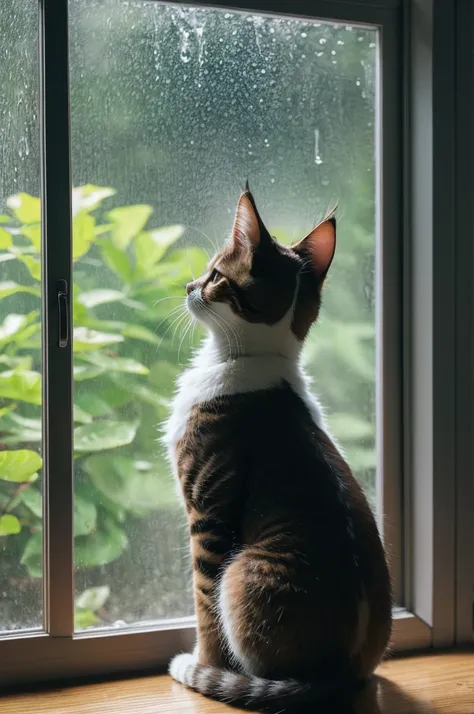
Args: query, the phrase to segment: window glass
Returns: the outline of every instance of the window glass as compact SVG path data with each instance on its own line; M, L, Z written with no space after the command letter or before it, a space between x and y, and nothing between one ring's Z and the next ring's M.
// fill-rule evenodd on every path
M187 616L193 613L186 531L169 466L158 439L158 427L166 417L174 383L201 335L190 329L181 309L185 283L204 268L208 255L228 235L238 195L248 177L266 224L281 241L300 238L339 200L338 250L328 281L321 320L307 343L304 358L333 430L370 499L374 502L376 460L375 437L375 143L377 30L143 1L107 0L76 0L70 3L74 238L75 488L76 628L121 625Z
M40 296L41 274L40 249L41 240L39 123L38 118L38 0L12 0L0 3L0 144L1 150L0 173L0 632L42 627L42 543L41 446L42 432L41 409L41 341Z

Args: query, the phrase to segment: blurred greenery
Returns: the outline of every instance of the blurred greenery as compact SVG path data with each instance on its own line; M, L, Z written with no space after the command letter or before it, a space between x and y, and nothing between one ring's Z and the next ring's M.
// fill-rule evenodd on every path
M134 517L143 518L153 512L176 507L176 496L168 464L156 443L156 427L166 417L175 379L200 335L188 342L181 336L178 362L172 334L177 311L168 304L181 305L186 281L203 270L208 259L202 248L184 243L185 229L181 226L146 228L152 212L151 206L124 206L107 211L105 204L113 189L87 185L74 189L74 372L76 377L74 407L74 445L76 485L75 512L75 554L78 570L106 564L118 559L130 545L127 527ZM37 199L24 193L8 199L9 216L2 224L3 241L0 256L10 273L0 286L0 393L0 536L21 540L21 563L32 577L41 577L42 502L38 475L41 469L41 371L39 289L39 244L35 233L40 219ZM372 498L375 465L374 426L358 406L372 397L374 378L374 325L367 317L348 314L348 320L332 318L327 310L319 326L311 333L304 356L309 372L324 377L324 396L331 406L329 421L338 440L343 444L353 467ZM100 623L98 612L110 593L104 586L99 590L101 606L84 605L87 595L80 595L76 604L76 624L82 627ZM338 304L355 305L349 279L332 294L336 315L342 312ZM351 253L371 249L372 243L362 231L356 231ZM282 231L276 231L283 242L289 239ZM342 263L349 258L341 253L336 259ZM113 321L107 314L113 304ZM97 587L84 591L97 594Z

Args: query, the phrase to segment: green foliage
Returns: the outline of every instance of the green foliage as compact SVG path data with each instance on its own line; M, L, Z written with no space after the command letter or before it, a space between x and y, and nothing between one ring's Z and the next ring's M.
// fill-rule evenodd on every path
M118 558L128 546L127 525L129 519L176 505L175 489L163 456L157 453L157 425L165 418L177 368L162 358L168 356L173 363L171 344L165 334L173 319L164 319L160 298L184 293L183 289L193 269L201 270L206 259L200 248L185 249L178 242L185 229L181 226L147 229L153 208L144 205L126 206L107 211L101 204L115 192L111 188L88 185L73 189L74 326L74 373L75 377L74 434L76 492L74 508L75 555L77 568L101 566ZM2 215L0 233L0 258L3 265L0 286L0 443L0 536L22 539L21 563L32 577L40 577L42 572L42 494L34 484L41 469L42 403L40 326L41 262L40 199L21 192L6 201L11 215ZM97 612L110 594L101 588L85 592L76 604L76 627L87 627L99 621ZM183 359L190 352L188 343L183 349ZM99 593L103 603L96 604Z
M128 547L128 533L134 519L158 510L174 508L177 499L169 468L157 442L157 426L166 418L176 376L188 358L193 342L180 339L173 341L180 322L179 306L185 283L203 270L208 258L198 243L187 248L183 242L184 226L146 227L153 210L144 204L106 210L102 203L115 193L112 188L88 185L74 189L73 255L74 259L74 375L75 379L74 432L76 498L74 512L75 560L78 569L102 566L119 558ZM0 284L0 522L0 536L21 542L21 563L32 577L42 576L42 496L36 480L41 469L41 414L40 275L40 201L22 192L6 201L11 215L0 216L0 256L3 280ZM361 294L360 260L372 261L373 242L365 231L356 227L350 246L341 245L338 259L341 269L330 288L320 324L309 339L305 353L307 367L325 404L330 406L329 421L364 486L373 494L375 459L373 411L374 391L374 332L372 307ZM105 587L88 589L76 600L76 627L85 628L101 622L100 612L111 592Z

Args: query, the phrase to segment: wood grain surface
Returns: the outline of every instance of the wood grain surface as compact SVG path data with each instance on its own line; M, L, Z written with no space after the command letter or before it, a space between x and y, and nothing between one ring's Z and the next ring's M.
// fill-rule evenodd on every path
M395 659L382 664L373 685L362 694L357 703L357 714L474 714L474 652L468 653L452 653ZM203 714L222 714L236 710L207 700L185 689L165 676L153 676L42 691L35 693L11 695L0 699L0 714Z

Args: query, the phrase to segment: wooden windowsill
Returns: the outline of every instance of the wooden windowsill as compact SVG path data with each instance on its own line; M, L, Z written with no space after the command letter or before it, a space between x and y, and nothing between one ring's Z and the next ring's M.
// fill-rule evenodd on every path
M379 670L377 679L371 687L361 695L356 707L357 714L474 714L474 652L464 653L451 653L394 659L383 664ZM236 710L205 699L187 690L164 676L145 677L63 688L34 693L10 695L0 700L0 711L4 714L132 714L222 714Z

